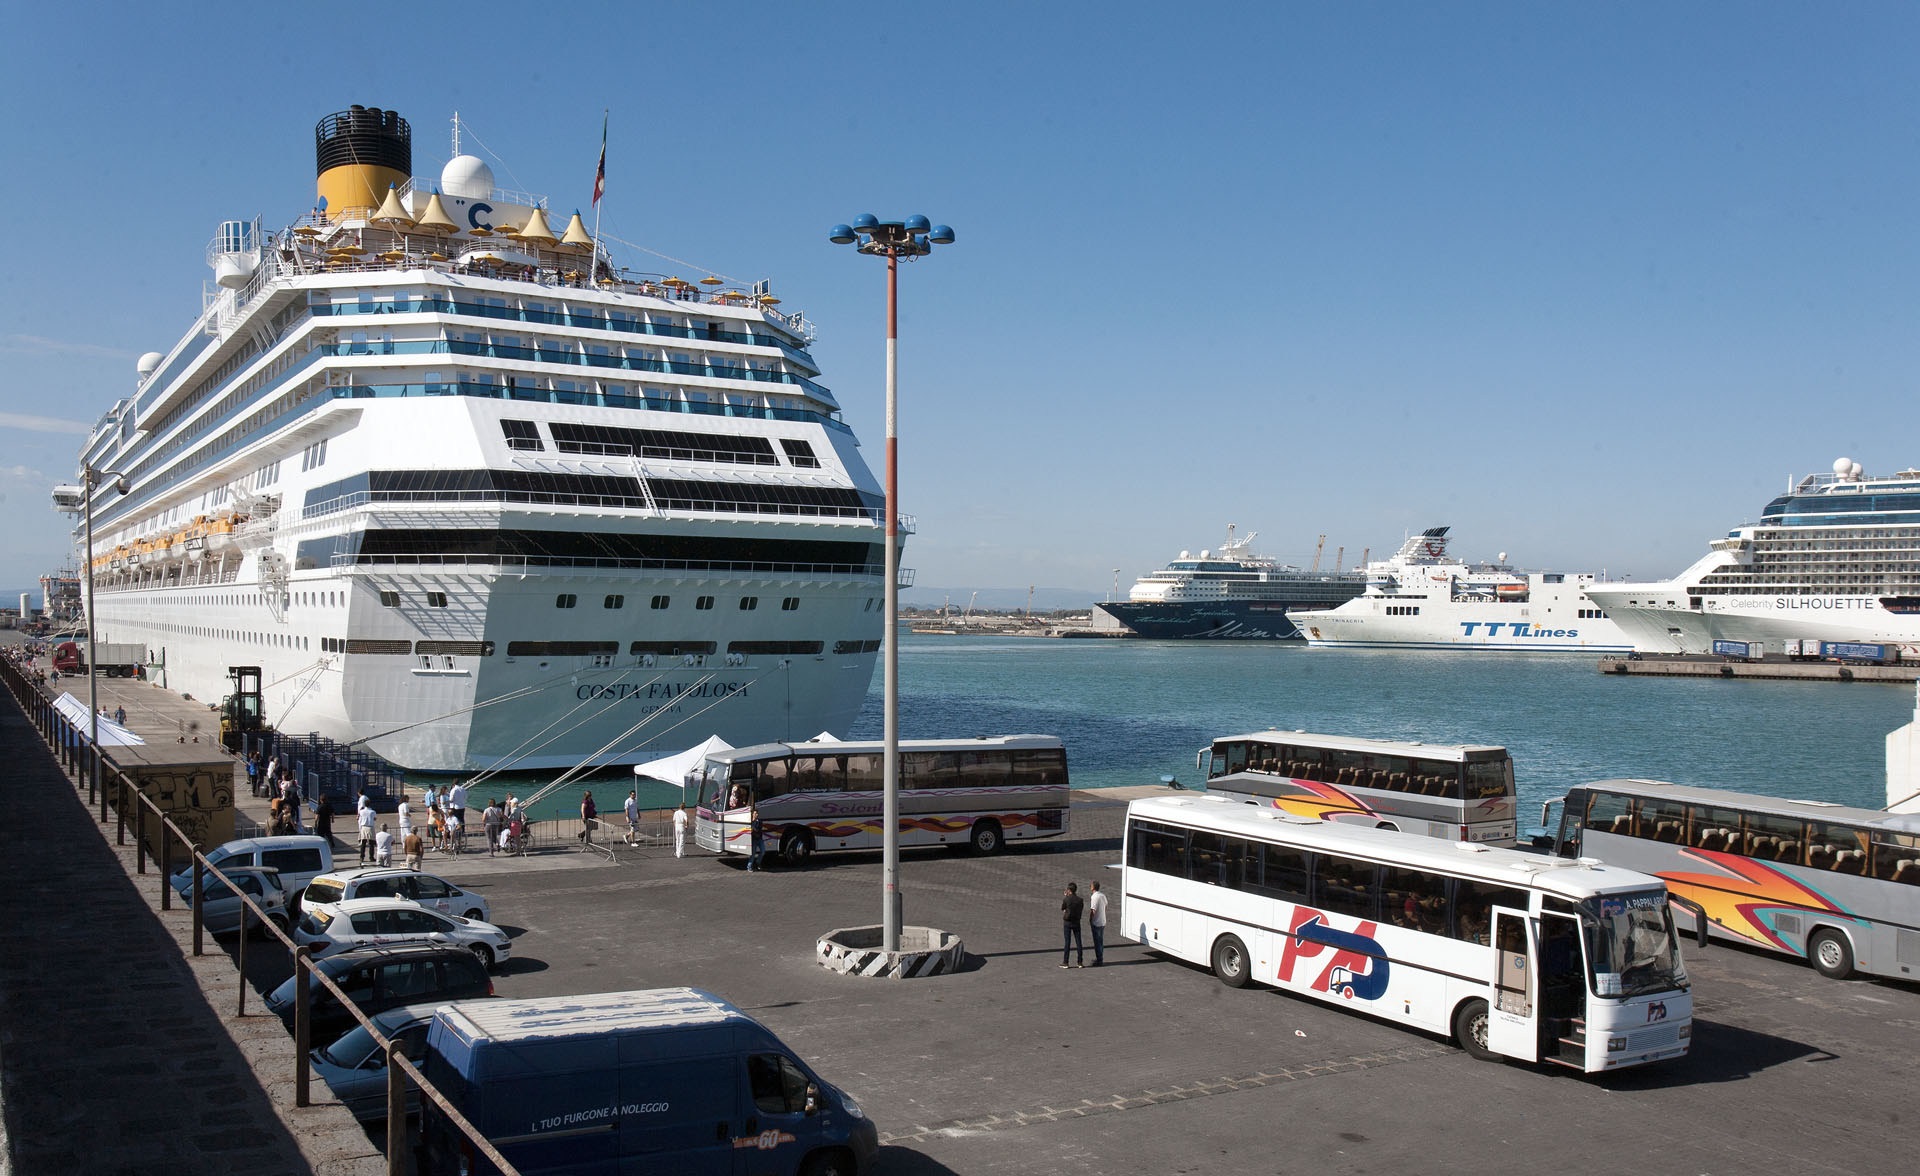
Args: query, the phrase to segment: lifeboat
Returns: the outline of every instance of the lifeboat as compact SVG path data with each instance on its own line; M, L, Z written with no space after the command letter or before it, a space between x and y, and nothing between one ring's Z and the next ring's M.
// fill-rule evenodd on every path
M207 524L205 538L205 548L208 555L215 556L222 556L238 550L234 535L234 519L230 517L222 517Z

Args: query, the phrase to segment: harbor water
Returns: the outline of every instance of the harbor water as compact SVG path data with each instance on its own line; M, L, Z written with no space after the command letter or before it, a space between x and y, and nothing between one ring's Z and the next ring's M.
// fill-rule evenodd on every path
M1216 737L1271 728L1430 742L1504 744L1514 756L1522 829L1537 822L1540 803L1585 780L1630 776L1878 808L1885 804L1884 738L1914 716L1914 695L1909 687L1853 683L1621 677L1600 674L1587 656L1309 649L1300 643L1037 639L903 634L900 662L900 728L903 739L1028 732L1059 735L1066 743L1074 786L1096 788L1157 783L1164 775L1197 786L1196 752ZM633 779L622 772L556 791L536 807L539 816L577 813L581 788L592 788L602 814L616 815ZM882 681L877 672L866 705L848 739L882 737ZM648 808L674 804L678 788L642 783L640 799ZM529 795L540 780L500 777L479 789ZM783 733L802 740L816 731Z

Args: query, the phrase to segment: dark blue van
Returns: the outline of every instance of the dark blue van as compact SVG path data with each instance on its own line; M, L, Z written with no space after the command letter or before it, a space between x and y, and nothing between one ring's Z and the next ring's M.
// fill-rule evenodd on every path
M439 1009L428 1034L425 1075L525 1176L584 1176L642 1171L668 1171L706 1176L823 1176L867 1172L878 1150L877 1130L850 1098L818 1077L765 1027L723 999L693 988L677 988L510 1001L487 1001ZM431 1101L422 1101L422 1138L427 1176L483 1176L497 1171Z

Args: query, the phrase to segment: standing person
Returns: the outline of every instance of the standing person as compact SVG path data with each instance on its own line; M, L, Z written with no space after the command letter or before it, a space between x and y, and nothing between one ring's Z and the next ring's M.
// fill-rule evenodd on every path
M126 714L124 706L116 706L114 714L114 720L116 724L124 727L126 723Z
M376 864L383 867L390 867L392 863L393 836L388 825L382 824L375 838L375 856Z
M363 793L357 813L359 857L359 864L364 865L370 864L374 856L375 840L375 813Z
M1108 898L1102 891L1098 880L1090 884L1090 893L1088 897L1088 917L1095 957L1093 967L1102 966L1104 959L1104 932L1107 924Z
M289 832L296 834L303 832L301 815L302 799L301 791L295 778L290 774L282 778L281 793L284 803L283 810L289 826Z
M446 823L448 851L455 854L463 852L463 819L455 814L463 810L451 810L447 816Z
M402 837L402 847L407 868L418 873L422 867L424 851L424 843L416 831L408 828Z
M395 813L399 828L399 833L403 842L408 835L413 832L412 811L404 787L401 791Z
M672 820L673 840L675 857L681 859L684 855L684 847L689 819L684 803L674 810Z
M446 801L449 819L449 832L453 839L453 852L461 852L461 832L465 826L468 789L464 782L456 782L448 792Z
M584 791L580 809L583 830L577 835L583 849L592 844L591 837L597 816L597 809L594 803L591 791Z
M758 872L762 866L764 838L764 825L762 815L756 803L749 810L749 821L750 847L747 869L751 872Z
M255 797L261 796L260 765L260 757L257 755L249 759L246 764L246 772L248 780L250 794Z
M441 807L436 804L430 810L430 824L432 845L437 850L444 850L446 846L445 835L446 830L444 813Z
M1081 922L1085 904L1077 892L1077 884L1069 882L1066 886L1061 904L1063 935L1063 959L1059 968L1084 967L1084 947ZM1079 962L1070 962L1072 956L1077 950Z
M637 790L631 790L624 803L624 813L628 827L625 839L627 844L632 845L638 844L639 827L639 813L637 801Z
M505 818L499 800L490 800L483 814L483 827L488 844L489 856L494 856L501 840L501 832L504 826Z
M329 798L324 793L317 803L315 811L315 832L326 840L329 850L331 850L333 839L332 824L334 812Z

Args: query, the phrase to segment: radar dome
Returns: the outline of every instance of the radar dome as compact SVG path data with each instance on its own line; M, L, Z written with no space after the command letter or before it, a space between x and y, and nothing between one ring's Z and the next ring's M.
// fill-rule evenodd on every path
M1497 552L1497 561L1503 564L1507 561L1508 556L1505 551Z
M1863 470L1862 464L1854 461L1851 465L1849 473L1850 477L1857 480L1861 477Z
M444 167L441 174L441 186L443 193L449 196L473 199L485 199L492 195L494 184L494 176L489 166L477 157L465 154L453 157Z
M137 374L143 380L151 376L160 366L164 360L164 354L156 351L150 351L140 356L136 365Z
M1833 462L1832 469L1835 475L1841 477L1847 477L1853 468L1852 458L1840 457Z

